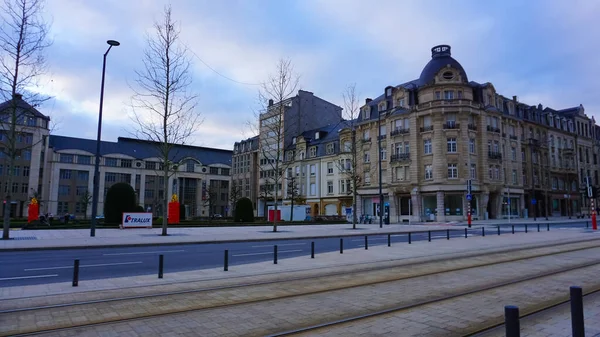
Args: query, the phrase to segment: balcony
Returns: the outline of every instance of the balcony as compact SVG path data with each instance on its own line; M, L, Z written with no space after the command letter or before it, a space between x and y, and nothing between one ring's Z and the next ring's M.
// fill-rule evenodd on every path
M408 134L410 131L410 129L398 128L397 128L392 131L391 130L390 136L395 136L399 135Z
M500 128L494 127L490 126L492 125L487 125L487 131L492 132L500 133L501 132Z
M399 153L391 155L390 160L392 162L402 162L409 161L410 159L410 153Z
M363 142L366 143L370 143L371 142L371 138L370 137L368 138L363 138Z
M443 129L458 129L460 128L460 124L453 121L450 121L443 124Z
M386 139L387 135L383 134L385 135L380 135L378 136L378 140L381 140Z
M433 131L434 128L433 125L428 126L422 127L420 129L420 132L424 132Z
M471 130L475 131L477 130L477 126L474 124L468 124L468 129Z
M560 152L560 154L564 155L568 155L573 156L574 154L574 149L572 148L563 148L559 150Z
M511 135L508 137L512 140L516 140L514 141L518 140L518 137L515 135Z
M439 99L424 103L418 104L417 109L420 110L437 107L446 106L469 106L473 107L478 108L480 107L480 103L474 102L466 99L462 98L460 99Z
M497 160L501 160L502 158L502 154L499 152L492 151L488 151L488 157L491 159Z

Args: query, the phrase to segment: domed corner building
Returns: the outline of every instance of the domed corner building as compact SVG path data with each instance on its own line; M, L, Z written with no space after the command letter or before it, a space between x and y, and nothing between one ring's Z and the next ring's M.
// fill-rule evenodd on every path
M467 219L469 197L473 219L494 219L576 215L589 212L589 200L581 191L584 180L581 174L598 177L597 154L600 141L600 128L585 114L582 106L559 110L521 103L516 96L509 98L498 93L492 84L470 81L463 66L453 58L450 45L438 45L431 49L431 58L421 72L419 78L396 86L385 86L383 94L374 99L367 98L358 115L357 137L362 144L358 146L360 182L357 215L370 215L377 221L380 203L392 222L413 221L463 221ZM378 139L381 139L382 203L379 194ZM340 143L348 142L350 134L340 134ZM467 196L467 186L471 182L471 195ZM378 134L378 120L381 115L381 130Z

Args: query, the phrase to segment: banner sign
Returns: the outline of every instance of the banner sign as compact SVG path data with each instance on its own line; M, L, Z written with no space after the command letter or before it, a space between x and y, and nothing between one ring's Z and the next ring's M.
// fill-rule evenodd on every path
M123 213L122 219L121 228L152 228L152 213Z

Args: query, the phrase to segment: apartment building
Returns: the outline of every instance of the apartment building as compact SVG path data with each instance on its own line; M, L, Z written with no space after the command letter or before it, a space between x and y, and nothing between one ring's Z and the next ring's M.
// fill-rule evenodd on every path
M245 197L250 199L253 203L254 210L256 211L259 184L258 173L258 149L259 137L255 136L241 141L234 144L232 159L232 190L237 188L237 198Z
M23 100L22 95L18 94L10 100L0 104L0 191L5 205L7 193L12 197L9 208L11 217L27 217L28 204L31 197L41 195L45 192L43 188L43 178L47 173L46 153L48 152L48 142L50 118ZM9 161L8 144L13 144L17 152L11 172L8 171ZM13 106L16 106L16 124L14 138L10 132ZM12 174L12 183L9 187L8 176ZM4 214L4 207L0 207L0 214Z
M162 174L162 161L157 156L156 145L151 142L128 138L119 137L117 142L102 141L101 145L99 213L103 210L105 196L110 186L118 182L128 183L135 189L139 204L156 215L163 216L162 199L165 195L177 194L180 202L186 206L186 217L206 217L218 214L225 216L229 214L229 191L231 180L231 165L232 151L183 145L174 145L172 152L172 162L178 163L177 170L169 179L168 191L164 190L164 178ZM90 196L93 190L93 181L96 140L59 136L50 136L49 141L48 164L51 169L45 177L44 182L47 191L41 211L56 214L72 213L79 217L89 216L91 212Z

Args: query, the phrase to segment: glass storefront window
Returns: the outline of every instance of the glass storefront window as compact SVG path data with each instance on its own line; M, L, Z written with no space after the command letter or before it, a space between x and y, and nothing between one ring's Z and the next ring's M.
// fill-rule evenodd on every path
M444 198L445 215L455 216L459 216L463 215L463 196L462 194L458 194L456 195L445 195Z

